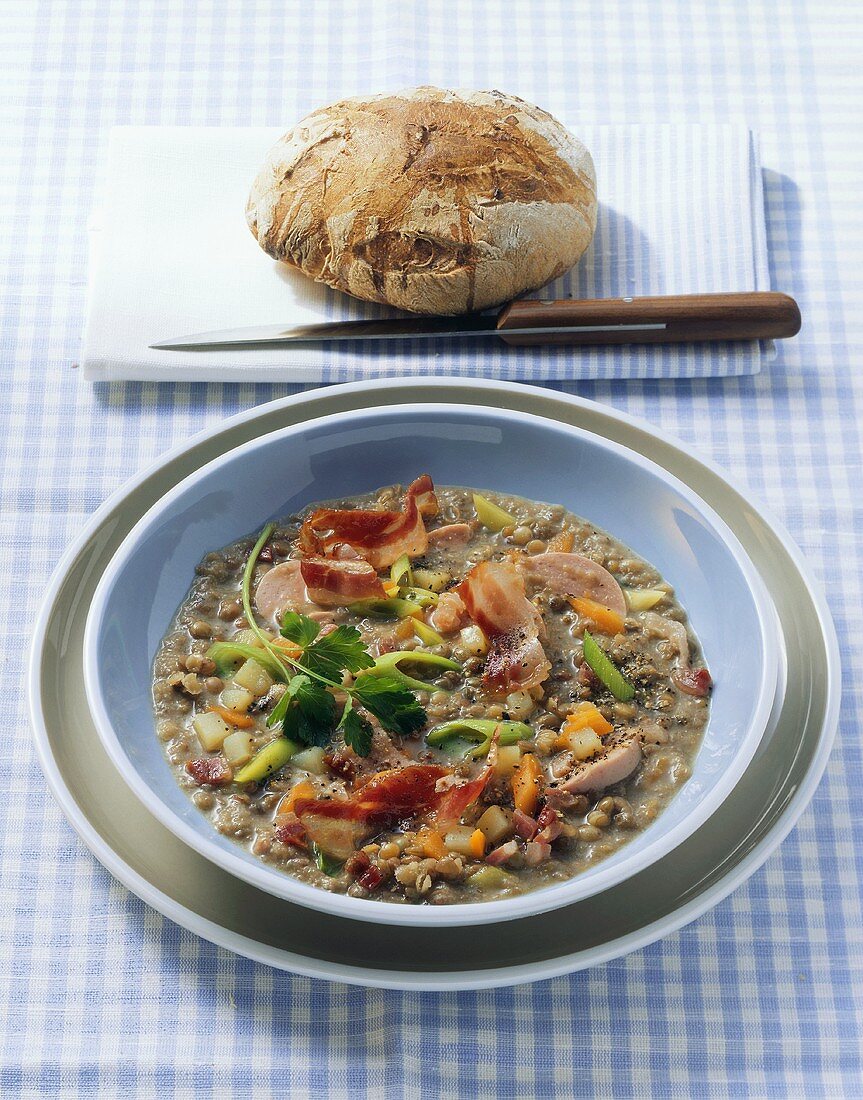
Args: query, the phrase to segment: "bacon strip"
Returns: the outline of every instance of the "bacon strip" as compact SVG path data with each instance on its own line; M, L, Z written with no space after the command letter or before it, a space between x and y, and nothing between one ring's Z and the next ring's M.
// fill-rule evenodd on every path
M443 766L416 764L380 771L346 799L298 799L294 805L294 811L301 820L310 813L333 819L380 823L388 819L398 819L424 812L438 804L442 796L434 789L438 780L450 773Z
M532 867L537 866L549 858L551 854L551 845L544 839L537 839L526 844L524 855L526 866Z
M298 799L292 808L311 839L328 853L345 860L358 844L376 828L425 813L440 803L443 797L435 791L437 780L450 773L439 765L411 765L379 772L347 799Z
M306 830L293 812L292 812L287 814L278 816L275 821L273 832L277 839L287 845L303 849L307 848L306 839Z
M299 535L299 544L302 554L332 557L340 545L346 544L379 571L389 567L404 553L411 557L421 556L427 549L428 539L423 516L437 514L438 505L432 480L428 475L422 475L407 488L402 512L353 509L318 509L304 522Z
M492 767L487 767L477 778L447 789L439 794L437 804L430 816L429 821L439 828L445 828L459 822L466 809L476 801L482 794L493 772Z
M347 799L298 799L294 804L293 810L309 837L326 851L345 860L356 845L376 828L392 823L425 815L430 822L441 829L459 821L466 809L481 796L494 770L489 766L475 779L440 790L435 789L438 781L451 774L446 768L436 765L410 765L379 772Z
M486 863L492 866L501 866L517 853L518 849L518 843L514 840L510 840L489 852L486 858Z
M428 764L424 765L412 764L379 772L368 780L353 797L364 812L374 818L381 813L398 817L414 815L427 809L439 801L436 785L438 781L449 774L449 770L439 765Z
M485 665L484 680L487 686L497 693L504 694L537 686L547 678L551 667L540 641L540 633L543 629L542 618L526 596L523 576L511 561L480 562L469 572L457 590L472 620L480 627L493 645Z
M185 766L186 771L190 774L198 785L223 786L232 781L233 777L232 770L226 761L220 756L194 758L188 761Z
M710 693L712 686L712 679L707 668L689 669L678 669L672 672L671 680L680 691L691 696L703 698Z
M421 515L436 516L439 511L439 504L434 489L433 481L429 475L425 474L414 480L408 488L408 497L413 493L417 507Z
M346 606L355 601L372 598L385 599L387 594L373 566L367 561L360 559L336 560L331 558L312 556L303 559L299 565L309 598L319 605L328 606Z
M539 830L539 825L537 820L517 808L513 812L513 823L516 833L525 840L531 840L535 837Z

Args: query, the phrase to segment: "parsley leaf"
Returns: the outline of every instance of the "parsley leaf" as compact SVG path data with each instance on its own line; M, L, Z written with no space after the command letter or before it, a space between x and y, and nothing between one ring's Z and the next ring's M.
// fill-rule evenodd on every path
M368 653L359 630L344 624L322 637L317 622L297 612L288 611L283 614L280 630L282 636L294 642L302 651L302 656L291 656L273 645L270 637L256 622L251 606L251 582L262 549L273 532L274 524L269 524L260 535L251 552L244 568L242 590L244 613L264 649L254 657L265 656L276 678L286 683L285 692L266 719L270 729L281 724L284 736L308 745L324 747L333 737L337 703L331 691L345 692L346 700L337 726L347 745L360 755L367 755L371 749L373 729L369 719L354 708L357 702L389 731L404 734L415 732L424 726L427 716L410 688L391 674L377 671L374 676L361 677L350 687L341 687L344 671L354 674L377 665L375 659Z
M324 747L331 740L335 718L335 700L324 686L311 680L307 675L299 674L292 679L288 686L287 694L291 695L291 703L286 710L283 728L286 736L308 745Z
M320 632L320 624L308 617L289 610L284 612L281 621L280 633L284 637L304 648L313 642Z
M353 699L349 696L337 729L342 732L346 744L356 753L361 756L368 755L371 748L373 730L370 723L353 708Z
M307 646L300 663L314 675L323 676L331 680L339 681L343 671L355 672L373 666L374 660L366 650L359 630L352 626L340 625L333 631Z
M426 721L426 713L417 700L413 692L392 676L387 675L359 677L351 691L361 705L378 719L386 730L401 734L410 734L422 728Z

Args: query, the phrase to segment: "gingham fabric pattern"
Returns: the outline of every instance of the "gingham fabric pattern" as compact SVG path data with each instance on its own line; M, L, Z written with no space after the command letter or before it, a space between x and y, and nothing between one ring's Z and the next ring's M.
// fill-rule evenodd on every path
M517 1096L856 1097L863 1094L861 1044L863 825L861 566L861 229L861 20L851 0L625 3L323 3L232 0L216 5L147 0L5 0L0 7L0 76L3 362L0 505L3 743L0 755L0 1094L5 1096L230 1096L513 1097ZM78 842L47 793L31 747L21 678L30 630L46 580L61 552L100 501L132 473L196 429L287 390L269 385L83 384L71 367L79 352L86 278L86 224L110 125L279 125L285 115L346 94L424 82L510 89L566 117L605 123L742 121L761 134L772 283L798 297L805 320L804 332L756 377L709 381L582 383L578 392L644 416L727 467L783 518L827 587L843 650L845 698L838 744L811 808L762 870L721 905L681 931L636 954L571 977L496 992L436 995L362 991L284 975L232 956L165 921L117 885Z
M160 339L223 328L393 316L387 308L348 297L267 260L249 233L242 214L251 178L284 127L117 127L110 133L105 188L93 217L89 296L81 368L90 380L327 382L426 372L431 356L452 374L536 381L582 378L703 377L756 373L774 345L756 341L605 348L511 348L496 340L397 341L274 347L253 350L157 351L148 346ZM535 293L535 298L594 298L770 289L762 181L757 138L743 125L578 125L578 132L593 154L600 196L596 233L589 249L574 269Z

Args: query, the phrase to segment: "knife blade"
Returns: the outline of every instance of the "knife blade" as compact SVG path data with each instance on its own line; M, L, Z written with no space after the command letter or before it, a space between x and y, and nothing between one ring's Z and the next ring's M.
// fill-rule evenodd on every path
M774 292L733 293L591 300L520 300L509 304L498 314L470 314L454 317L416 317L359 321L337 321L300 325L270 325L209 331L171 339L150 345L155 350L210 350L218 348L242 349L326 341L497 337L512 345L584 345L638 344L786 338L797 334L802 320L796 302L787 295Z

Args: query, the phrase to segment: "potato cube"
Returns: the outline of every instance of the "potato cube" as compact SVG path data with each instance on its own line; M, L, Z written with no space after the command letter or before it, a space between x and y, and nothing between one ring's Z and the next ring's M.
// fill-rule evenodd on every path
M521 748L517 745L504 746L497 747L497 756L495 772L498 777L504 777L508 776L513 772L520 762L521 756Z
M272 685L274 681L267 671L254 659L248 658L234 676L233 682L237 686L246 690L256 698L265 695Z
M664 590L658 589L644 588L646 589L623 589L628 610L634 612L649 610L661 601L667 594Z
M240 713L245 713L254 700L253 694L243 688L229 687L222 691L220 699L221 705L230 710Z
M445 847L451 852L462 855L471 856L472 852L470 841L474 828L470 826L455 826L446 833L444 840Z
M221 749L226 738L231 732L230 728L219 715L209 711L196 716L193 722L193 727L203 748L207 751L212 752Z
M494 805L487 808L477 822L477 826L483 833L490 844L495 845L507 837L513 835L512 814L510 810Z
M315 746L303 750L293 756L291 760L291 765L313 774L324 774L326 771L326 766L324 762L325 753L323 748Z
M603 746L601 740L593 729L584 729L575 732L562 734L557 740L556 747L566 749L572 752L577 761L582 761L589 759L601 751Z
M222 750L232 767L238 767L246 763L253 756L253 741L248 731L237 731L226 737L222 746Z
M520 690L509 694L506 699L505 708L509 718L516 721L524 721L533 713L536 708L536 703L528 691Z

